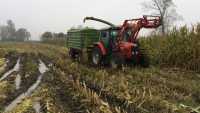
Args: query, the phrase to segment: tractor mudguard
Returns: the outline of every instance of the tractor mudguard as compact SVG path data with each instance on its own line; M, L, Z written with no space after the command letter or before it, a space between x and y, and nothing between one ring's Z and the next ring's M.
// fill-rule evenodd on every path
M106 55L106 50L103 44L101 43L103 42L98 42L93 45L99 47L102 53L102 55Z

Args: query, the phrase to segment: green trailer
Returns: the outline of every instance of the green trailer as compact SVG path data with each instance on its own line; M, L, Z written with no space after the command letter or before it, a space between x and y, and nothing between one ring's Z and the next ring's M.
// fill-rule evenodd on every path
M68 49L69 47L69 56L73 59L79 58L78 59L80 60L85 57L89 57L89 55L91 52L94 44L99 41L100 34L98 30L90 28L85 28L83 29L72 29L67 32L67 39L66 44ZM87 54L82 54L84 53L89 53Z

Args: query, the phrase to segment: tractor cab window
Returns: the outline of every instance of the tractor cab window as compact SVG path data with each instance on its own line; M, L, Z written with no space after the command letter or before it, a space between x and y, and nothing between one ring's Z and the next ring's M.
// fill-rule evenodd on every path
M104 47L107 48L108 48L109 44L109 31L101 31L101 41L103 41Z
M117 37L118 33L117 31L111 31L111 36L112 38Z
M104 38L108 38L109 36L108 32L106 31L102 31L101 33L101 37Z
M111 40L114 42L115 42L118 36L118 31L116 30L112 30L110 33Z

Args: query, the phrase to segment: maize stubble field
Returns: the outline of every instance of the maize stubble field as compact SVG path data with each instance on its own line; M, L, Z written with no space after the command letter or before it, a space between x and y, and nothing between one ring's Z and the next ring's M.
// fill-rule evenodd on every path
M97 113L199 113L200 105L200 77L197 60L198 62L199 49L194 50L196 56L192 56L194 63L190 63L193 61L184 62L182 65L177 60L170 62L167 61L173 57L174 53L169 53L166 59L163 59L162 55L158 56L160 60L155 59L155 54L150 55L152 65L147 68L143 68L135 66L126 66L122 69L117 70L106 67L95 68L88 65L72 61L67 54L68 48L38 43L9 43L0 43L0 112L17 113ZM150 45L158 39L150 39L146 41L141 41L145 48L149 49L149 53L159 52ZM158 49L163 53L162 49L165 49L171 47L168 45ZM179 36L183 32L177 30L175 35ZM199 44L199 38L195 38L194 44ZM191 41L186 38L183 42ZM199 37L199 34L195 32L195 36ZM183 53L186 57L183 58L187 58L187 53ZM179 52L179 46L175 49ZM191 67L188 63L194 64ZM180 41L175 40L177 44ZM187 49L191 49L189 45ZM162 42L167 40L162 39ZM160 65L153 65L156 63ZM168 41L172 41L170 38ZM188 65L188 67L183 65Z

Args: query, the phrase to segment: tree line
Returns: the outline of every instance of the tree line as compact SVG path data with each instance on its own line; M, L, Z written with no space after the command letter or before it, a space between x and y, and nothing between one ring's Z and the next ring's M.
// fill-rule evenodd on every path
M53 32L45 31L47 32L42 33L42 35L40 37L40 41L44 43L54 44L64 46L67 39L67 32L66 34L62 32L57 33ZM84 27L80 25L76 27L72 27L68 30L77 29L81 29L88 28L90 27Z
M21 28L17 29L15 28L15 24L12 20L8 20L6 25L0 25L0 40L3 41L26 41L30 40L31 35L29 31L25 28Z
M62 32L56 33L51 32L47 31L48 32L44 32L41 36L40 39L42 42L47 43L59 45L63 45L64 47L65 44L66 34Z

